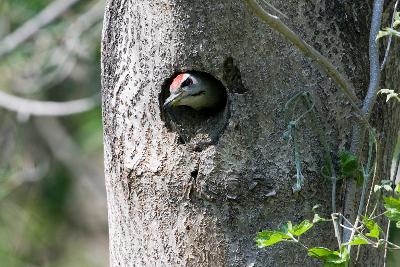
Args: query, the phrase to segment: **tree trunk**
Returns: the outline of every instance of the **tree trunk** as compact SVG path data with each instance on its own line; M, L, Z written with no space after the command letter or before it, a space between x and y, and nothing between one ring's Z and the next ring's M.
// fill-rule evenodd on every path
M256 249L254 238L259 230L278 227L289 220L296 223L313 217L312 206L322 204L321 217L331 214L331 184L321 174L323 151L315 130L307 116L300 122L296 133L305 183L300 192L294 194L292 188L296 181L296 171L293 158L293 147L283 136L289 124L285 115L285 103L297 93L306 90L314 95L320 121L334 158L338 151L349 147L352 125L357 121L347 100L330 79L283 38L265 25L240 1L211 0L197 1L171 0L109 0L106 9L102 45L103 106L106 181L109 213L111 266L314 266L319 263L309 257L304 249L294 244L277 245L267 249ZM269 1L287 15L286 22L303 38L331 60L354 83L360 100L365 94L368 83L368 33L371 7L363 1L301 0ZM180 71L193 70L206 72L221 80L228 90L229 100L224 110L217 114L209 116L185 109L173 115L163 112L162 105L171 77ZM397 113L380 104L374 118L385 148L382 159L383 175L389 169L393 145L398 128ZM336 243L331 224L319 226L306 235L304 242L311 246L323 246L335 249ZM399 70L391 67L397 64L392 60L389 65L388 86L398 85ZM299 104L292 118L306 110ZM341 205L340 189L336 204Z

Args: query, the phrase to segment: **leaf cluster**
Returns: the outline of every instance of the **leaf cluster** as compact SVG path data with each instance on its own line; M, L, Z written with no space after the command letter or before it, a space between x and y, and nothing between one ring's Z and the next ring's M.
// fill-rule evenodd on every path
M291 242L298 243L302 245L302 247L306 249L309 256L323 261L324 266L328 267L331 266L345 266L349 259L349 254L345 244L341 246L340 250L338 251L322 247L315 247L309 248L300 242L300 237L307 232L316 224L320 222L328 222L333 220L328 219L324 219L317 214L315 214L312 222L308 220L304 220L299 224L293 225L291 221L285 224L277 230L266 230L258 233L256 239L256 243L259 248L264 248L282 242ZM357 239L353 241L357 244Z
M356 156L352 154L348 151L341 151L339 154L339 158L340 176L343 178L353 178L357 181L357 185L361 186L362 185L364 180L364 176L361 164L360 164L358 159L357 156Z
M393 27L392 28L388 27L383 29L384 30L379 31L378 36L377 34L376 40L377 40L385 36L395 36L400 37L400 32L396 30L395 30L400 24L400 12L396 12L394 15Z

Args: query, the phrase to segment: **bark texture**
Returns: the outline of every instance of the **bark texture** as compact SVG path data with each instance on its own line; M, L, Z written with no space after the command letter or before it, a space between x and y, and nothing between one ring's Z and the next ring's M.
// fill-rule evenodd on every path
M321 177L322 153L316 134L308 119L301 121L298 135L305 185L299 193L292 193L295 174L292 148L283 137L288 125L284 115L284 104L296 93L307 90L314 94L322 123L333 153L349 145L353 119L349 103L331 81L293 47L254 16L241 1L213 0L196 1L180 0L109 0L106 9L102 42L103 108L106 180L109 214L111 266L316 266L317 262L309 258L303 249L295 245L278 245L266 250L257 249L254 240L256 233L265 228L277 228L280 224L289 220L296 223L313 217L311 209L315 204L322 204L321 216L330 214L330 182ZM334 62L354 83L360 98L364 96L368 80L368 57L367 50L370 7L365 1L299 0L269 1L289 17L288 22L301 36ZM208 117L185 109L173 117L163 112L161 107L165 88L173 75L182 70L204 71L221 80L228 90L229 100L225 110L215 116ZM315 246L336 247L331 225L325 225L308 234L305 243ZM383 132L393 134L399 127L392 122L397 115L386 116L387 111L383 107L376 117ZM384 139L388 151L383 158L385 165L389 164L393 139ZM390 73L390 85L398 85L398 69ZM299 114L303 111L301 107L294 113Z

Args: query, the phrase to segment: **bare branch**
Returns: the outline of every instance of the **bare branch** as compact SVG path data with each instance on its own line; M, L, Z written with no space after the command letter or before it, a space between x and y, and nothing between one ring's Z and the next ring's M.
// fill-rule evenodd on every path
M301 51L305 56L310 58L316 62L325 71L328 76L332 78L339 87L347 97L354 108L354 109L359 110L358 106L359 100L356 96L354 92L355 91L353 86L344 75L339 72L328 59L321 54L314 48L307 43L296 34L276 16L274 16L268 13L258 4L256 0L244 0L248 5L255 13L255 14L265 22L272 28L280 33Z
M89 110L99 105L99 97L97 94L90 97L77 100L62 102L44 101L32 100L10 95L4 92L0 91L0 106L10 111L13 111L22 114L38 116L65 116L84 112Z
M398 153L393 173L392 180L391 178L392 184L393 190L396 182L396 180L397 176L399 172L400 158L400 153ZM386 267L387 265L387 259L388 243L385 243L384 252L383 267ZM388 242L390 227L391 229L391 222L389 219L387 225L385 241ZM395 6L395 10L394 13L396 11L396 7ZM398 1L396 1L396 6ZM392 193L393 195L394 189L393 191Z
M23 25L7 36L0 41L0 58L1 58L13 51L16 48L25 41L34 35L42 28L49 24L75 4L81 0L56 0L50 4L42 11L37 15L23 24Z
M381 26L381 21L383 9L383 0L375 0L374 2L369 40L369 50L370 72L370 80L367 94L363 102L362 113L363 117L368 121L370 116L371 111L375 103L377 93L379 88L380 78L379 49L376 38ZM351 219L356 216L355 226L357 226L359 219L359 214L362 214L362 210L364 207L364 203L359 202L359 209L357 213L355 213L356 193L356 184L354 180L349 179L345 181L347 186L346 189L344 211L344 215L351 216ZM364 125L359 124L354 127L353 132L351 148L351 152L356 155L360 155L364 143L365 135L365 129ZM343 234L343 241L348 242L353 237L355 233L344 229ZM363 195L366 188L363 188Z
M286 18L284 19L289 19L285 14L278 9L276 8L271 4L268 1L264 0L263 1L265 4L266 5L272 10L278 14L282 17Z
M380 78L379 50L379 47L376 38L378 34L381 27L381 21L383 9L383 0L375 0L374 5L370 31L369 44L369 50L370 72L370 80L367 94L364 100L362 111L368 120L372 109L374 105L377 94L379 88Z
M64 42L58 46L44 53L44 55L40 55L39 59L47 58L51 58L45 61L47 64L32 62L28 63L29 68L34 65L40 64L39 70L43 70L31 77L33 75L25 75L30 78L19 77L15 77L16 81L14 84L24 84L23 90L20 85L14 90L21 92L34 92L38 90L45 90L58 84L69 77L76 64L78 57L84 57L84 51L82 48L83 41L87 39L90 34L83 34L89 31L99 31L97 27L101 25L101 21L104 11L104 1L100 0L95 4L89 7L87 11L82 14L71 23L66 30L63 38ZM40 51L35 53L36 55L42 53ZM47 70L51 70L48 74Z

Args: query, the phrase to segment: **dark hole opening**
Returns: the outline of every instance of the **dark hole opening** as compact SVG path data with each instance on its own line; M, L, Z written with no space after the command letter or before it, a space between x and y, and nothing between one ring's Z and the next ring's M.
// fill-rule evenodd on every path
M198 174L198 169L195 169L195 170L191 172L191 177L193 178L197 178Z
M217 142L218 141L226 126L229 119L229 102L227 89L221 81L217 79L209 73L191 70L192 71L181 72L177 72L167 79L162 86L159 96L159 104L160 106L162 119L165 123L167 128L178 133L179 135L178 144L195 143L195 147L199 147L198 144L202 147L196 150L201 151L204 147ZM170 107L166 109L163 107L166 99L170 96L170 85L177 76L184 73L187 73L197 75L192 77L204 79L212 84L212 90L218 90L217 95L221 97L217 104L214 108L205 108L197 110L190 107L182 105Z

